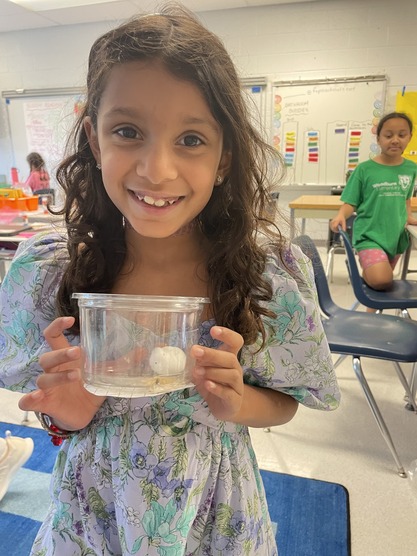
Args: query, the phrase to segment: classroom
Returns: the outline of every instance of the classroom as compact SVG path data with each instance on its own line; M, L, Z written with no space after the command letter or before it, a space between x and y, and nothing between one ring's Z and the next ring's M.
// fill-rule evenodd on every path
M221 37L238 70L253 116L266 140L280 151L286 166L286 176L276 186L279 225L285 236L297 235L302 223L291 219L290 203L304 195L330 195L332 188L344 186L346 172L376 153L375 127L382 114L409 109L417 127L417 4L416 0L219 0L191 0L183 4L194 11L209 30ZM417 470L415 480L400 478L355 377L349 357L336 369L343 397L340 408L327 416L299 409L292 423L269 430L251 429L251 435L259 466L264 470L341 485L348 491L348 537L340 551L319 553L313 556L399 556L417 552ZM22 183L30 173L26 157L30 151L39 151L45 159L58 202L62 197L53 172L64 155L66 137L78 107L82 104L88 52L97 37L144 9L157 9L158 2L136 0L107 2L105 12L92 1L82 9L43 10L26 20L21 13L18 19L10 1L0 0L0 175L10 184L13 167ZM405 466L417 459L417 415L404 409L404 392L391 364L366 362L369 380ZM355 301L343 256L336 256L330 290L342 307L349 308ZM325 264L330 221L325 214L306 218L302 228L315 241ZM0 388L0 421L21 425L22 413L17 407L15 396ZM282 553L278 544L279 556L312 556L313 552ZM53 132L46 147L43 142L45 130ZM411 159L417 162L417 147L411 147ZM412 253L409 265L417 267L417 260ZM417 310L410 310L411 318L417 318ZM411 365L405 365L405 373L411 373ZM43 119L40 132L35 126Z

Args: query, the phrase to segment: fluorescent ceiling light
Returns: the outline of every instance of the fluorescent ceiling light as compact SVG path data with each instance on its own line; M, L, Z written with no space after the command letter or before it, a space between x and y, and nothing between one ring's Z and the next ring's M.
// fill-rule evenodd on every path
M91 5L103 3L103 0L10 0L14 3L26 9L36 12L58 9L67 8L78 7L82 6ZM119 0L104 0L107 2L113 2Z

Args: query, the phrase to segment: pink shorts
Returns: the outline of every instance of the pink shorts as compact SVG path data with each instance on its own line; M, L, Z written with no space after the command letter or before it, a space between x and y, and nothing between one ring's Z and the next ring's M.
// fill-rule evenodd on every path
M392 258L387 255L387 253L381 249L372 248L359 251L358 254L359 261L362 268L364 270L378 263L384 262L388 262L393 270L402 254L397 254Z

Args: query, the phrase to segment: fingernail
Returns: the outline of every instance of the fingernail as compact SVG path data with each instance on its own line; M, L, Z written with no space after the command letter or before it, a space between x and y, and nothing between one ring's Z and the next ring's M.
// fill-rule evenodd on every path
M203 376L205 373L205 369L202 367L196 367L194 371L195 371L195 374L199 376Z
M199 347L195 347L193 351L194 356L198 357L202 357L204 354L204 350L201 348Z
M222 333L222 328L221 328L217 326L213 326L211 330L217 335L221 335Z
M75 347L72 347L67 350L67 355L71 358L72 358L79 355L79 348Z

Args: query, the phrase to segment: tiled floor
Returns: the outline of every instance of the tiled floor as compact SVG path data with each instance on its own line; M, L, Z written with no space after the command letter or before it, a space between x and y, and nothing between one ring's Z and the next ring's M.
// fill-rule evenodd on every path
M337 411L330 413L315 411L301 407L292 422L284 426L273 428L269 434L261 430L252 429L253 442L261 467L269 469L343 484L349 490L351 519L352 556L403 556L417 554L417 485L409 479L402 479L396 474L394 461L381 435L353 371L350 359L345 359L337 369L342 395L342 403ZM392 364L364 359L363 364L368 381L386 421L404 465L409 466L417 457L417 415L404 409L403 391ZM347 278L343 255L336 255L333 280L331 288L335 301L346 308L350 307L354 300ZM11 422L20 422L23 414L17 407L18 395L0 390L0 420ZM417 269L417 255L414 250L410 266ZM30 413L30 424L36 426L34 416ZM408 377L412 366L404 366L405 371ZM412 317L417 319L417 313Z

